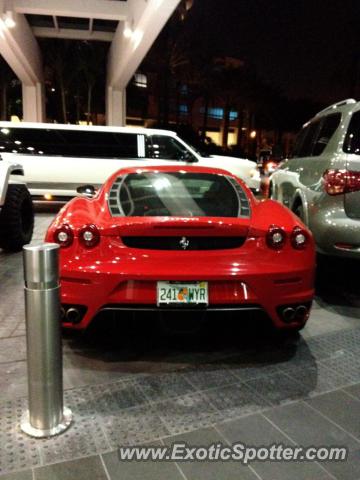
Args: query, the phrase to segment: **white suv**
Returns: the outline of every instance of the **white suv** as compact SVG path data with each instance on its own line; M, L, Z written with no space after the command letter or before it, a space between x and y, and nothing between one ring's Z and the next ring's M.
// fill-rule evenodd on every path
M0 248L9 251L19 251L23 245L30 243L32 237L34 222L34 217L33 206L30 194L22 178L24 173L22 167L17 164L11 164L0 159Z

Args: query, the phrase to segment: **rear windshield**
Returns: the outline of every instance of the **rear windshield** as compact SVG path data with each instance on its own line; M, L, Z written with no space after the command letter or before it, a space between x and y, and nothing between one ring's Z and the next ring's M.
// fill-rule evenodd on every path
M193 217L230 217L247 216L249 212L248 200L245 193L239 184L233 179L229 177L215 174L184 172L167 172L163 173L147 172L128 174L124 177L119 177L112 187L109 196L109 206L113 216L170 216Z
M360 155L360 111L356 111L352 116L347 132L344 143L343 150L347 153L355 154Z

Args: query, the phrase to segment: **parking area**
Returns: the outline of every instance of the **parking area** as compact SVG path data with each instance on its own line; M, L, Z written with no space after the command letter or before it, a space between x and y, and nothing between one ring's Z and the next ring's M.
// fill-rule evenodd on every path
M0 253L0 472L2 479L63 479L71 470L75 479L241 479L327 479L360 480L360 287L354 280L357 266L339 262L324 270L317 283L317 294L309 322L299 336L285 338L268 331L260 320L217 316L193 333L173 333L164 328L164 321L150 317L118 318L106 325L98 325L86 335L64 334L64 370L65 404L73 410L75 422L67 432L53 439L35 440L22 435L19 428L20 418L26 407L27 384L22 261L21 254ZM248 467L236 462L119 462L118 447L128 445L169 445L177 441L204 446L214 443L256 445L345 446L349 453L346 462L253 462ZM34 240L41 240L53 215L48 213L37 213Z

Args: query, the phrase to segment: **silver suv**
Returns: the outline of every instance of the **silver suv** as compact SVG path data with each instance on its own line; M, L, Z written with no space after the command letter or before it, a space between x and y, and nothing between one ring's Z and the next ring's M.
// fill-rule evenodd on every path
M333 105L316 114L314 118L304 125L297 138L292 158L286 160L270 177L269 196L283 203L296 213L313 232L319 252L329 255L360 258L360 103L352 99L348 99Z

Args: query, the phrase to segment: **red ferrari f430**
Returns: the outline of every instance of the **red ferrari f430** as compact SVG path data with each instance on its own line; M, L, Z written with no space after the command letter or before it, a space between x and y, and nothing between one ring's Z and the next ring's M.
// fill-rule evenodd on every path
M187 310L235 310L241 323L243 310L260 310L266 313L276 328L299 330L304 326L308 318L314 293L313 286L315 262L314 242L310 232L294 214L279 203L271 200L257 200L242 181L226 171L211 168L167 166L123 169L112 175L93 198L78 197L69 202L60 212L48 229L46 241L60 244L61 299L64 328L85 329L99 312L106 310L119 311L119 323L122 310L183 310L185 315ZM83 190L91 195L92 187Z

